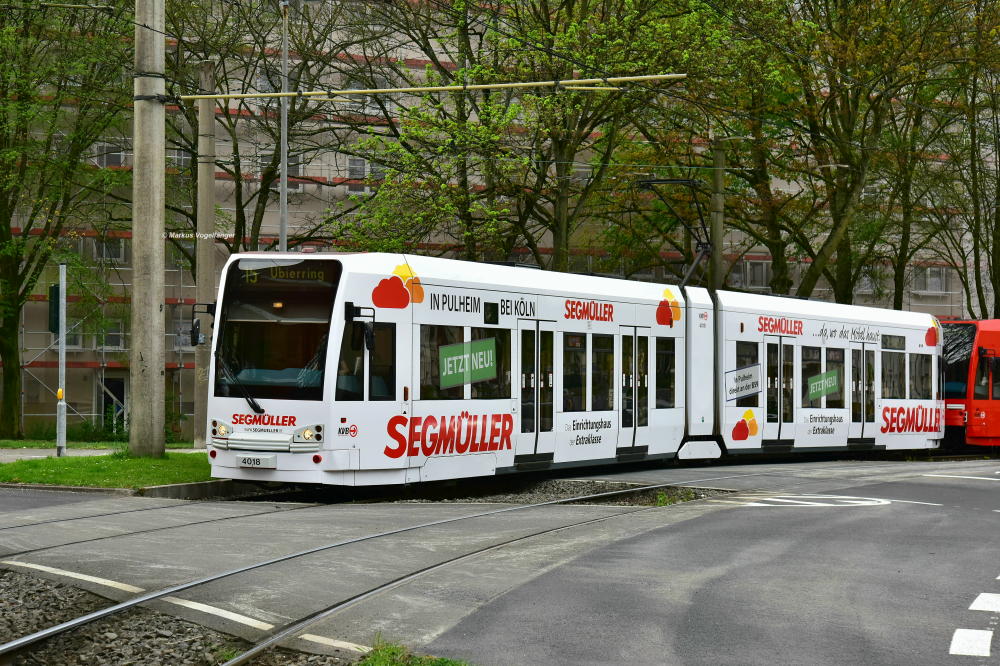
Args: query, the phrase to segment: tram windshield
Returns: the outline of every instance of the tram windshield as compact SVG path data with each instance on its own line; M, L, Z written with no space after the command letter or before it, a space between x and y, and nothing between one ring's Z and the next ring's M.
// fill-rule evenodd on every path
M322 400L325 364L333 303L341 272L341 263L334 260L263 259L240 259L231 265L227 273L217 328L219 339L216 350L215 396L266 398L300 400Z
M967 395L967 386L970 360L972 355L977 326L973 324L956 324L944 323L943 327L943 352L945 392L945 399L965 399Z

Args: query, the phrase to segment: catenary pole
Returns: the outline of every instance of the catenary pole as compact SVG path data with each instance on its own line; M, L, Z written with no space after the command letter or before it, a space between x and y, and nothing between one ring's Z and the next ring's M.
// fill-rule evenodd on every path
M215 301L215 259L214 244L215 222L215 162L216 158L215 119L216 101L209 99L198 100L198 138L197 229L195 245L196 255L196 302L209 303ZM209 315L197 315L201 321L201 330L206 338L206 343L195 346L195 403L194 444L197 449L206 447L208 384L210 356L210 343L212 319ZM214 61L208 60L200 63L200 89L206 92L215 90Z
M164 374L165 360L164 289L165 139L165 78L164 0L135 0L135 30L133 208L132 212L133 264L130 359L129 446L133 455L162 456L164 451L165 388Z
M722 289L724 283L723 250L724 225L723 221L724 209L724 191L725 153L722 141L715 139L712 143L713 162L712 187L710 221L710 244L711 248L710 263L711 288L717 290Z
M58 375L57 404L56 451L57 457L65 456L66 444L66 415L67 411L66 394L66 300L67 296L66 263L60 263L59 268L58 341Z

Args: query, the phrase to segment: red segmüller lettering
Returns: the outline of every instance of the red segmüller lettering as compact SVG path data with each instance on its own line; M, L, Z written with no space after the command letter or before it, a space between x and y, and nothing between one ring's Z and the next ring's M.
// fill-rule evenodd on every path
M442 454L461 454L512 449L511 438L514 424L512 414L471 415L466 411L457 416L419 417L394 416L387 423L387 433L396 443L385 447L384 454L389 458L412 457L422 454L426 456Z
M758 317L758 332L783 334L784 335L802 335L803 327L803 322L798 320L765 316Z
M614 308L613 304L607 303L600 303L593 301L567 300L565 303L565 311L564 318L567 319L601 321L613 321L614 317Z
M940 409L919 406L917 407L884 407L882 411L883 425L880 431L884 433L891 432L898 433L915 432L937 432L941 430L941 413Z
M232 414L232 424L272 426L296 426L296 416L282 416L266 414Z

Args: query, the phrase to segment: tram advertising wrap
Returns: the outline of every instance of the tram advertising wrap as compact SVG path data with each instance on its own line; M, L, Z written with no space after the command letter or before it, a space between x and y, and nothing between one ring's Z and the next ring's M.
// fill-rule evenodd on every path
M233 255L226 265L220 287L213 344L208 411L212 476L247 480L352 485L400 484L588 464L655 459L698 459L772 451L935 448L945 427L940 326L932 316L760 295L680 287L406 255L376 254L264 254Z

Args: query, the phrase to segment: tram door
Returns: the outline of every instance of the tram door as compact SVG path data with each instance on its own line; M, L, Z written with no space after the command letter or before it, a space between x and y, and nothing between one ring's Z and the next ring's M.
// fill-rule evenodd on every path
M966 432L969 437L984 438L991 437L995 438L997 425L1000 421L1000 357L994 356L991 349L974 357L974 376L971 394L972 398L969 402Z
M641 446L649 446L649 442L647 437L649 421L649 396L650 356L649 352L650 328L621 326L622 343L620 432L618 440L618 450Z
M515 456L553 453L555 449L554 416L554 382L555 378L554 363L554 322L519 319L517 337L518 341L519 379L517 384L519 392L518 408L520 415L520 426L515 449Z
M849 442L862 443L857 440L873 440L876 432L875 421L875 378L876 374L875 361L875 346L869 344L853 343L851 347L851 379L850 383L851 391L851 420L849 432Z
M766 419L763 430L763 440L792 440L794 436L794 346L789 343L791 339L787 337L764 335L766 351L765 355Z

